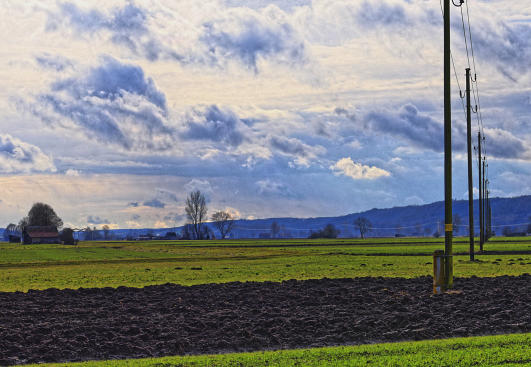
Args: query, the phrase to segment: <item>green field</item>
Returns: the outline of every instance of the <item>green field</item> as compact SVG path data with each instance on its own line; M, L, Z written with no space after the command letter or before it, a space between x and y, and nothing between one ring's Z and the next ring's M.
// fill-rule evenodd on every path
M33 366L52 367L66 366L95 367L111 366L115 367L136 366L178 367L227 367L232 366L245 367L276 366L280 367L299 366L379 366L383 367L400 366L446 366L450 367L459 366L531 366L531 334L504 335L409 342L351 346L262 352L198 356L170 357L148 359L57 364L42 364Z
M185 285L239 281L280 281L290 279L332 278L376 276L409 278L432 274L432 252L444 248L442 239L426 238L311 240L307 239L287 240L188 241L153 242L82 242L77 246L51 245L27 245L0 243L0 291L26 291L30 289L128 286L139 287L170 282ZM476 255L477 262L468 262L468 244L466 238L456 238L453 252L464 254L455 256L455 276L480 276L519 275L531 271L531 238L494 238L483 249L492 253Z

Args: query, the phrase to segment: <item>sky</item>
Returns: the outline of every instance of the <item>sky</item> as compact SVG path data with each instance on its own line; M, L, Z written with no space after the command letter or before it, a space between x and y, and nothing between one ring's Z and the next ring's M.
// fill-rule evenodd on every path
M376 208L422 204L443 200L443 34L441 10L439 1L409 0L178 1L34 1L4 0L0 5L2 39L0 47L0 225L18 222L36 201L50 204L68 226L77 227L108 225L112 228L170 227L185 224L184 204L187 194L198 189L207 196L209 213L223 209L240 218L336 216ZM531 194L531 1L468 0L474 55L475 66L488 159L491 196L504 197ZM466 122L456 78L452 78L453 198L467 198ZM452 7L452 52L462 92L468 63L461 20L461 9L466 20L466 7ZM472 132L477 137L478 123L474 114Z

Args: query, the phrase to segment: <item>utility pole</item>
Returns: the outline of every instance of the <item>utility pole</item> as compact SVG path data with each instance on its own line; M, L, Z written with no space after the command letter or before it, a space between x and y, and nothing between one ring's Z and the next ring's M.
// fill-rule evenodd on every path
M483 186L483 210L482 215L483 219L482 224L483 222L483 245L487 240L487 234L485 230L486 228L486 196L487 188L486 190L485 170L485 164L486 158L484 155L482 164L483 164L482 174ZM484 141L484 136L483 139Z
M450 0L444 0L444 8L443 12L444 20L444 168L445 214L445 289L453 288L453 256L452 241L453 237L452 218L452 156L451 133L451 76L450 69L451 65L450 20Z
M481 134L482 133L478 132L478 153L479 157L478 168L479 172L478 176L479 180L479 195L478 199L479 207L479 219L480 233L479 237L480 243L480 251L483 251L483 241L484 237L483 228L483 205L482 196L483 192L482 177L482 169L481 146Z
M470 261L474 261L474 233L473 210L473 185L472 162L472 152L471 129L471 116L470 93L470 68L466 68L466 92L467 114L467 143L468 165L468 188L469 210L469 233L470 249L469 251Z

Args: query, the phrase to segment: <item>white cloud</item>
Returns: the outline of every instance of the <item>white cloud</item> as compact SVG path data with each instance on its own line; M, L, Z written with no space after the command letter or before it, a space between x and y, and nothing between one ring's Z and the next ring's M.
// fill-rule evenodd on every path
M203 194L207 195L212 194L213 191L210 182L207 180L196 179L192 179L192 180L185 184L184 187L187 192L192 192L190 191L198 190L202 192Z
M65 173L66 176L76 176L76 177L80 175L80 171L79 171L75 169L68 169Z
M56 170L52 157L47 155L37 146L24 142L19 139L7 134L0 134L0 172L5 173L19 173L42 172L55 172Z
M354 162L350 157L342 158L333 165L328 167L333 171L335 175L344 175L356 180L359 179L366 179L371 180L383 177L391 176L389 172L383 169L373 166L369 166Z

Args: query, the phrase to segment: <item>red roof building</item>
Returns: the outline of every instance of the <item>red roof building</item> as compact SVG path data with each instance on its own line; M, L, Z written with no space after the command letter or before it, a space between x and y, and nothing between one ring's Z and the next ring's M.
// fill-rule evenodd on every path
M59 234L57 228L54 226L29 226L24 229L23 236L23 244L49 244L60 243Z

